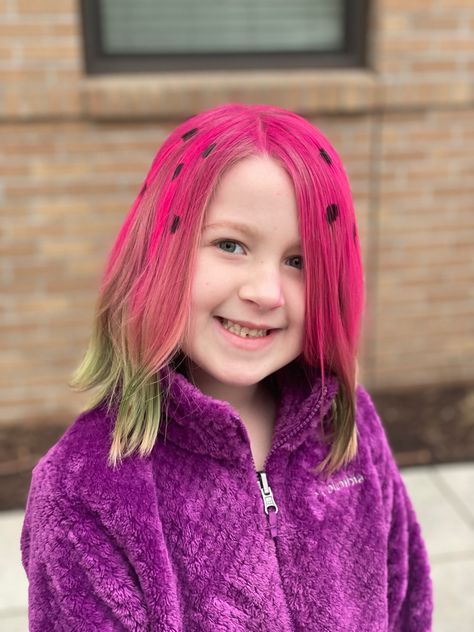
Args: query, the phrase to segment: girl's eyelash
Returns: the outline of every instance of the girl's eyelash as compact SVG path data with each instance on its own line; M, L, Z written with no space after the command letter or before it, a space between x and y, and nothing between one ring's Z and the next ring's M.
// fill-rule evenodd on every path
M222 243L231 243L239 245L240 247L244 249L244 247L239 241L232 239L223 239L213 242L213 245L218 245ZM299 259L303 260L301 255L296 255L292 257L289 258L292 259ZM230 253L228 254L232 254L234 253ZM299 268L302 269L302 268L303 267ZM222 251L225 252L227 251Z

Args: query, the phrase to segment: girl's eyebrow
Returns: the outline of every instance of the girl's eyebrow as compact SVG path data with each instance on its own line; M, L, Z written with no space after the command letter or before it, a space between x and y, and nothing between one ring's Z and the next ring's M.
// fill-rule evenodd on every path
M259 231L254 229L248 225L232 221L222 221L224 222L219 222L208 224L204 226L204 230L209 228L220 227L225 227L234 229L250 237L259 235Z
M231 228L242 233L243 234L250 237L259 236L261 235L260 231L242 223L231 221L224 221L205 225L203 229L204 230L211 228L216 228L220 227L225 228ZM300 242L296 242L293 247L300 247Z

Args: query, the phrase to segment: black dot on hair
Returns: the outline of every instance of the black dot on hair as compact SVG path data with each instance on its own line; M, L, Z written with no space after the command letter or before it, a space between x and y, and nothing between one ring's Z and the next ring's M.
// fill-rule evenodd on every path
M327 221L330 223L334 222L338 216L339 210L337 204L330 204L326 209L326 213Z
M356 224L355 222L353 225L353 236L355 242L357 238L357 233Z
M147 184L145 181L139 193L139 196L143 196L147 188Z
M203 159L204 158L208 156L216 146L216 143L213 143L206 148L202 154Z
M184 165L184 163L179 163L176 168L173 174L172 179L172 180L176 178L178 176L182 169Z
M328 153L327 153L325 149L321 148L320 150L320 154L323 159L329 164L332 164L332 160Z
M175 214L171 228L171 233L175 233L179 225L180 219L180 217L176 215Z
M186 141L197 133L198 129L199 128L193 128L181 136L181 138L185 141Z

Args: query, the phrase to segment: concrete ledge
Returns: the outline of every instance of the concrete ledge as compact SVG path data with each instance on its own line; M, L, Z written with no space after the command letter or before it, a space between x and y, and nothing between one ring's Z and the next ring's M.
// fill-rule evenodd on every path
M294 110L303 115L313 114L317 112L352 113L371 110L378 105L378 91L376 77L371 71L351 70L305 70L290 71L261 71L203 72L127 75L84 78L80 85L82 111L85 117L94 119L153 118L176 119L190 116L199 111L224 102L269 103Z

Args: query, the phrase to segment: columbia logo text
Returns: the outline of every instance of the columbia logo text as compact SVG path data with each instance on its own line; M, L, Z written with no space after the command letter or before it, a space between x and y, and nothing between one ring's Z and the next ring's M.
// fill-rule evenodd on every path
M335 482L327 484L324 488L316 491L316 496L328 496L342 489L362 484L366 478L361 474L355 474L355 475L347 477Z

